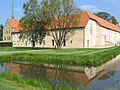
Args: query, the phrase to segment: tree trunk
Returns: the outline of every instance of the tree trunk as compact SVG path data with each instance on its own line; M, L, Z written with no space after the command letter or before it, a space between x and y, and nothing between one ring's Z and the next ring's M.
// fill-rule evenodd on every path
M59 41L57 45L56 43L57 47L57 49L62 49L62 45Z
M32 45L33 49L35 46L35 42L36 41L32 40Z

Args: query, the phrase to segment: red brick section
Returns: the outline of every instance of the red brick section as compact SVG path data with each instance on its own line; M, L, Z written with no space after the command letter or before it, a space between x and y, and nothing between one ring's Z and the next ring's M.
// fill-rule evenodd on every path
M89 12L85 11L81 14L80 23L80 24L74 27L85 27L87 24L89 19L92 19L96 21L103 27L116 31L120 32L120 28L117 26L99 17ZM14 20L16 22L14 22L11 20L10 19L11 26L17 28L12 32L14 33L19 32L19 24L18 26L19 22L17 19L16 21ZM50 28L49 26L48 28ZM51 26L51 28L52 28L52 27Z

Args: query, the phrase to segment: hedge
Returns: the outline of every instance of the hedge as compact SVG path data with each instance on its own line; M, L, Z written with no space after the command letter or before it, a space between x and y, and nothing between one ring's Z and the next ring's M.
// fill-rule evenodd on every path
M12 47L13 43L11 42L0 42L0 47Z

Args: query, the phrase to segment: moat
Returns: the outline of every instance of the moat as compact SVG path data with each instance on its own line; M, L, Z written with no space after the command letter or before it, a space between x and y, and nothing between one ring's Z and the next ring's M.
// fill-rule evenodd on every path
M73 66L61 65L43 64L39 64L21 63L15 62L0 64L0 72L7 72L5 73L11 72L17 74L18 74L19 77L29 79L29 78L33 78L41 81L45 81L47 84L48 82L50 83L53 90L57 90L57 88L62 87L66 87L68 86L74 88L72 89L81 88L87 90L87 89L98 90L116 90L120 88L120 84L118 84L120 80L120 56L117 56L116 58L100 66L95 67L91 67Z

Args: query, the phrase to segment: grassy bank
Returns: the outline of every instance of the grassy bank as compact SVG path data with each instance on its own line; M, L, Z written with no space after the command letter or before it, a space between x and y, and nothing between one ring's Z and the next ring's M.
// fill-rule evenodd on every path
M1 74L0 75L0 90L2 89L3 90L52 90L49 84L45 84L45 83L38 81L40 80L28 79L29 80L19 78L17 75L13 74L7 74L3 73Z
M99 65L108 61L112 59L118 55L120 54L120 47L112 47L114 48L98 49L77 49L79 50L71 49L59 50L43 51L36 53L32 52L32 53L14 54L15 55L0 56L0 60L1 62L4 61L14 61L12 60L18 61L22 61L34 63L40 63L40 62L60 64L82 65L92 65L94 66Z
M8 73L10 74L2 73L0 75L0 90L53 90L51 86L50 87L50 83L45 83L38 80L32 79L27 79L19 78L17 75L13 74ZM80 85L79 87L71 87L70 85L66 84L66 86L61 87L57 87L57 89L55 90L81 90L81 89Z

